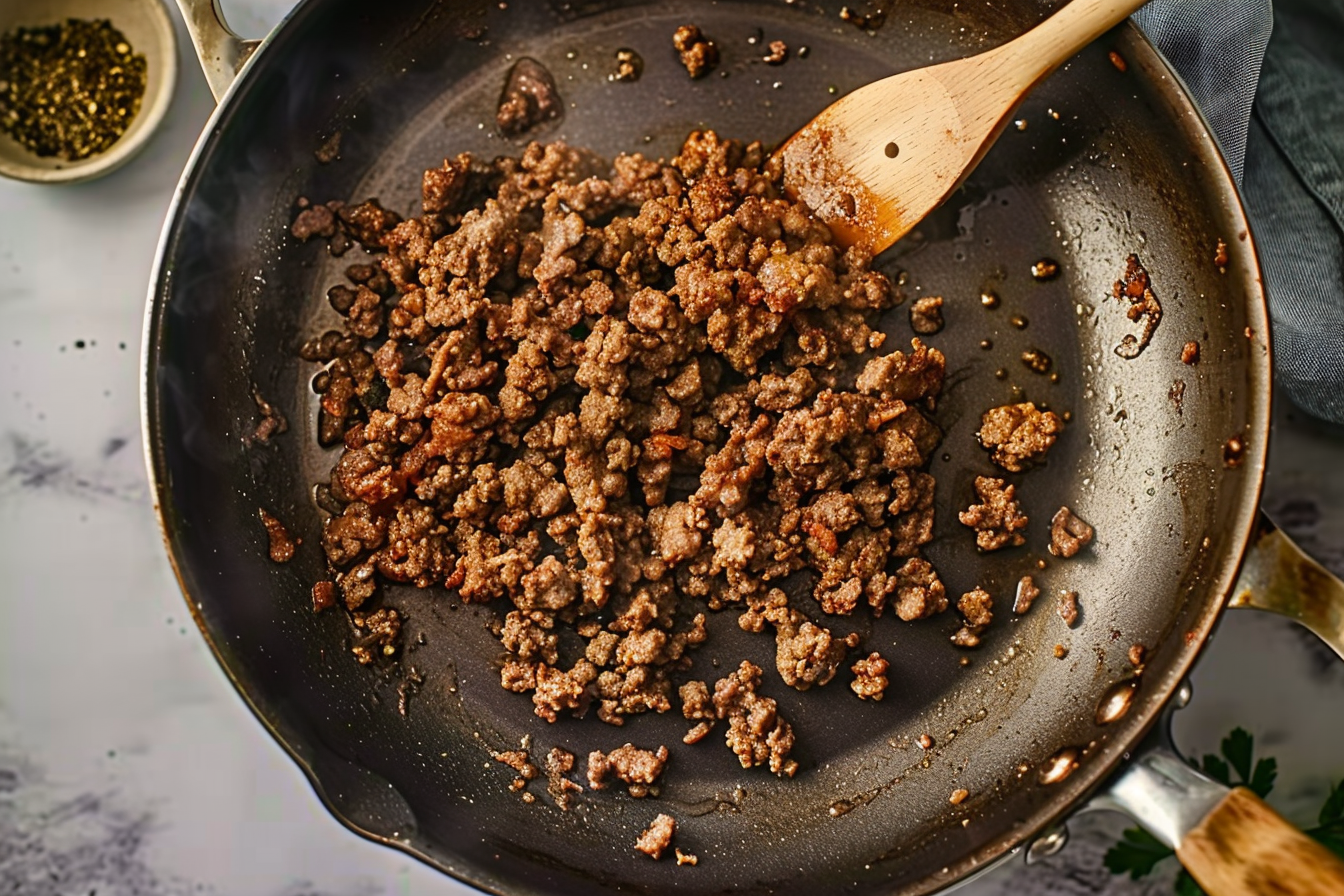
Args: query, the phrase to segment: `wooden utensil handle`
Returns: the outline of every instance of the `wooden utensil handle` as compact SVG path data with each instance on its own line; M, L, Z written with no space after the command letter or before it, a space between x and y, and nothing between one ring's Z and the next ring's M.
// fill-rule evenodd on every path
M1212 896L1331 896L1344 893L1344 862L1291 825L1247 788L1236 788L1196 827L1183 838L1177 850L1177 857L1199 884Z
M1145 4L1148 0L1072 0L1068 4L1031 30L994 51L1018 71L1023 80L1020 86L1024 90L1054 70L1104 33L1122 22Z

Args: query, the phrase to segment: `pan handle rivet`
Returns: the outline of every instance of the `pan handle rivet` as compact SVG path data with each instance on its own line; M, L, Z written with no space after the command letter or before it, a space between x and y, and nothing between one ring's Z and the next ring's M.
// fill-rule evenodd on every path
M884 151L887 158L893 159L896 158L899 152L899 146L894 142L889 142L886 146Z
M1061 851L1068 841L1069 835L1067 827L1062 825L1049 830L1031 843L1027 850L1026 857L1027 864L1034 864Z

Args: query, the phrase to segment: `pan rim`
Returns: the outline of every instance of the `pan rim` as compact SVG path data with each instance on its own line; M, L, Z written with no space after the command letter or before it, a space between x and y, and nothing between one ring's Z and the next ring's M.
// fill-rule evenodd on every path
M1174 110L1189 122L1182 127L1197 158L1209 166L1211 183L1223 193L1224 216L1245 234L1246 253L1239 253L1235 274L1246 286L1245 307L1255 337L1247 362L1247 382L1254 388L1247 403L1245 477L1233 490L1238 511L1226 525L1234 548L1216 560L1205 587L1197 620L1163 680L1153 682L1153 692L1162 697L1148 704L1131 728L1132 736L1110 740L1041 808L1004 835L986 842L943 870L899 890L906 893L931 893L965 881L1011 857L1051 826L1078 810L1091 793L1103 786L1155 722L1192 667L1224 609L1249 544L1259 509L1267 459L1272 397L1268 311L1255 242L1235 180L1183 82L1138 27L1128 21L1113 32L1142 52L1132 54L1131 63L1145 69L1145 74L1170 79L1175 89L1161 89ZM234 690L305 775L323 805L341 824L361 837L399 850L471 886L495 894L538 892L525 887L505 886L484 867L462 867L446 861L441 853L411 835L386 836L354 822L337 804L299 737L283 731L283 720L241 680L203 617L188 585L188 570L173 520L172 487L165 459L159 382L156 375L163 352L164 314L173 283L168 256L181 230L192 187L225 128L239 97L255 85L258 58L269 61L277 36L292 32L294 23L312 14L320 0L302 0L265 39L219 102L188 159L166 215L149 282L141 352L141 424L146 466L155 512L171 567L192 617Z

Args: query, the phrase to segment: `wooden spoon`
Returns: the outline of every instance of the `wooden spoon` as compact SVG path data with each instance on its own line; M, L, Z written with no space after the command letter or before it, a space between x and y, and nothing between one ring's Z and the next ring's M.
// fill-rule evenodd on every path
M958 187L989 150L1023 96L1067 59L1143 5L1147 0L1075 0L1024 35L985 53L895 75L859 88L827 108L781 147L786 192L807 204L829 226L840 244L865 246L876 254L893 244Z

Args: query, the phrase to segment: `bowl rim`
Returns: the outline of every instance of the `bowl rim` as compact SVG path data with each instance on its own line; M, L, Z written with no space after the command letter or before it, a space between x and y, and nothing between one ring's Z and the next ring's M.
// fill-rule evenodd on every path
M139 110L137 124L104 152L59 168L51 168L25 164L0 155L0 176L36 184L75 184L97 179L123 166L142 149L157 130L172 103L178 76L178 44L175 21L167 9L165 0L140 0L160 35L164 52L156 89L152 90L147 86L146 93L153 101Z

